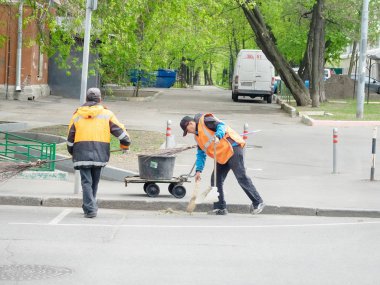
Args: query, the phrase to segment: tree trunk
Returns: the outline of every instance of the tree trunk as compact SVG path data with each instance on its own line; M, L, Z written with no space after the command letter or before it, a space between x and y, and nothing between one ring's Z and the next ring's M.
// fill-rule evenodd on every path
M213 84L212 73L212 66L213 68L211 59L210 57L209 66L210 67L209 74L209 85L215 85Z
M205 85L209 85L209 79L208 66L206 61L203 62L204 79L204 83Z
M233 28L232 31L232 37L234 45L236 57L237 55L238 54L240 50L239 45L237 39L235 35L235 28Z
M315 26L316 16L315 18L314 13L312 13L312 16L310 24L306 49L304 53L303 59L300 65L300 67L298 73L300 77L301 77L303 81L308 80L310 81L311 75L311 69L312 61L311 63L312 54L313 42L314 38L312 32Z
M349 77L352 73L355 62L356 57L357 41L354 41L353 44L353 46L351 55L349 68L348 73Z
M229 45L230 56L229 65L229 85L232 89L232 84L234 68L234 57L232 51L232 44L230 40Z
M201 68L199 67L198 66L195 72L193 80L195 86L196 85L200 85L200 74Z
M185 57L182 57L182 59L180 69L180 83L182 88L184 88L186 85L186 69L187 69L186 65L186 61Z
M256 42L268 59L274 66L280 75L285 84L292 94L298 106L305 106L309 104L310 100L308 92L301 78L296 74L280 52L275 44L274 35L269 31L259 10L258 5L254 5L252 9L247 6L248 2L254 4L251 0L246 0L241 6L250 25L255 34ZM241 1L237 0L238 4Z
M312 32L313 34L312 62L311 70L310 87L310 93L312 100L312 107L319 107L320 99L325 101L323 75L324 71L324 52L325 48L324 43L324 21L322 13L324 4L324 0L318 0L313 9L313 18L315 18L315 25L313 29L310 29L309 33Z

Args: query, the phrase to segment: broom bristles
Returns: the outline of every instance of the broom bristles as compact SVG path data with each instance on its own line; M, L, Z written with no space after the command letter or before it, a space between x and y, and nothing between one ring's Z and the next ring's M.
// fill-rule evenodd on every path
M187 207L187 212L191 214L195 209L196 207L196 201L198 194L200 186L199 185L199 181L197 181L196 183L195 181L195 186L193 192L192 191L192 196Z
M188 146L175 148L163 149L158 151L158 152L147 154L142 154L140 155L149 156L164 156L162 157L169 156L174 156L174 155L187 150L197 147L197 145L192 145L194 146Z
M40 160L38 161L25 163L13 162L0 162L0 183L8 180L22 172L30 169L34 167L38 167L48 162L47 160Z

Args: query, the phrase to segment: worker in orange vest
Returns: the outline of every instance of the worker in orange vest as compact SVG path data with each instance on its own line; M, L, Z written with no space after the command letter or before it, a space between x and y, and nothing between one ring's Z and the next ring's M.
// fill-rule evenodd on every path
M183 137L189 133L193 134L198 145L196 160L196 169L195 182L200 181L202 172L204 168L206 157L207 155L214 159L214 142L216 145L216 158L217 162L216 169L216 185L219 195L218 202L214 203L214 209L207 214L220 215L224 215L228 214L226 207L226 202L224 198L223 185L225 179L229 171L232 170L240 185L252 202L250 209L250 213L255 214L259 214L265 207L263 200L250 179L246 173L243 156L243 147L246 145L244 139L235 131L218 119L212 114L198 114L193 117L186 116L181 120L180 125L183 130ZM211 178L211 185L214 186L214 171Z

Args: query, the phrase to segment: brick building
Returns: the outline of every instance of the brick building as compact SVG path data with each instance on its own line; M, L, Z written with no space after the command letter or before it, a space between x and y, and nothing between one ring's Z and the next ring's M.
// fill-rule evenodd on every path
M26 21L33 10L21 1L8 1L4 4L0 4L0 42L0 99L19 100L33 100L36 98L49 95L50 91L48 84L48 57L41 52L39 44L35 42L38 32L38 27L35 21ZM17 17L20 13L22 17Z

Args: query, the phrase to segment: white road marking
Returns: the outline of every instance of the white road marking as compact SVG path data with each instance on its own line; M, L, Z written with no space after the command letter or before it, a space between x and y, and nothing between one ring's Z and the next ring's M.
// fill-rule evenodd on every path
M49 222L49 225L57 225L60 221L64 219L64 217L71 213L72 211L72 209L66 209L64 210L57 216Z
M252 171L263 171L263 169L259 168L255 169L257 168L247 168L247 170Z
M246 229L265 228L287 228L310 227L319 227L340 226L367 225L380 224L380 221L376 222L359 222L337 223L332 223L310 224L296 224L274 225L218 225L156 225L152 224L142 225L127 225L113 224L115 225L107 224L75 224L41 223L7 223L10 225L20 225L43 226L47 226L84 227L111 227L134 228L155 228L159 229L182 228L195 228L218 229L241 229L248 228Z

